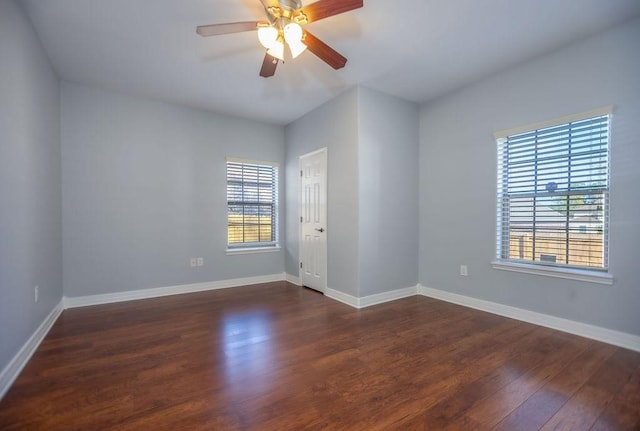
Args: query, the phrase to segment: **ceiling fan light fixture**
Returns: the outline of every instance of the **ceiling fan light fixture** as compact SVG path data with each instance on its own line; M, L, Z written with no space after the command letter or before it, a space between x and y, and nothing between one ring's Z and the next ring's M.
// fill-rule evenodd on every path
M263 26L258 28L258 38L260 42L265 48L269 49L277 42L278 34L277 29L271 26Z

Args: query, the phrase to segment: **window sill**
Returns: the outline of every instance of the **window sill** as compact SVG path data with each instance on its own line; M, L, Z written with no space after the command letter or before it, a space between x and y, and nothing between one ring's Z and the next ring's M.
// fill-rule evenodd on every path
M553 277L581 281L600 284L613 285L613 277L610 273L603 272L584 270L532 264L497 261L491 262L493 269Z
M239 255L250 254L263 253L278 252L282 249L278 246L270 246L268 247L263 247L241 248L226 249L226 255Z

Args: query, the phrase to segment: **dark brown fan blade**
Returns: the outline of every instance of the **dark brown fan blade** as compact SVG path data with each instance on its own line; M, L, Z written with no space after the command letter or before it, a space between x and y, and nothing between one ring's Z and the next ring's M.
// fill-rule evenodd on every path
M246 22L241 22L218 24L206 25L198 26L196 32L203 37L250 31L256 30L261 22L255 21L248 21Z
M275 73L278 62L277 58L274 57L266 53L263 62L260 72L260 76L267 78L273 76Z
M311 52L335 69L339 69L345 66L347 59L336 51L307 31L304 31L302 41L308 48Z
M321 0L299 9L294 13L294 18L301 13L303 13L309 23L356 9L363 7L363 0Z

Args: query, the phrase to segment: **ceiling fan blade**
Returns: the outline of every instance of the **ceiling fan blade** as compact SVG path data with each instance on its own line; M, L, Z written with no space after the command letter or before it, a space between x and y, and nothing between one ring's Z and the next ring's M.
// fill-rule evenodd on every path
M275 73L278 62L278 59L266 53L263 62L260 72L260 76L267 78L273 76Z
M347 59L322 41L307 31L304 31L302 41L308 48L315 55L335 69L339 69L345 66Z
M302 13L306 16L306 18L309 23L356 9L363 7L363 0L320 0L316 2L298 9L294 14L294 18Z
M261 22L255 21L248 21L246 22L240 22L219 24L203 25L197 27L196 32L203 37L250 31L256 30Z

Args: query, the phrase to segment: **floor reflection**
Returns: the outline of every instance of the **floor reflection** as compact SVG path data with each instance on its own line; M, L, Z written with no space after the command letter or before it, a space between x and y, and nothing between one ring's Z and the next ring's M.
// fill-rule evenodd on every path
M274 382L271 371L274 369L276 349L272 325L273 321L273 316L263 310L238 313L230 313L224 316L221 326L225 367L224 368L225 379L235 396L251 394L268 390Z

